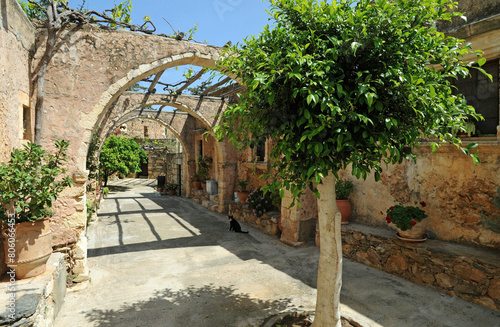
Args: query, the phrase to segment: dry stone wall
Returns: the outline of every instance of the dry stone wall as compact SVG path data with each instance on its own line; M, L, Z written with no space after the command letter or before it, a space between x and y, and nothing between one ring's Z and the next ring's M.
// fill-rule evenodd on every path
M343 247L343 256L364 264L434 289L438 291L476 303L495 310L500 310L500 263L497 252L472 248L431 239L421 243L410 243L399 240L394 236L394 232L358 225L352 225L342 228Z

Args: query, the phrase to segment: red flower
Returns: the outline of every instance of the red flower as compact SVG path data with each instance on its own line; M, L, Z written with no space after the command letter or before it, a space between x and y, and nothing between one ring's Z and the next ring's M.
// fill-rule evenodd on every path
M389 225L392 221L390 218L390 216L388 216L387 215L386 220Z
M411 220L411 225L413 226L417 224L417 222L413 220L412 222Z
M423 201L421 201L420 204L422 207L426 207L426 203Z
M394 206L391 206L389 209L391 212L394 208Z
M120 134L121 130L120 129L116 129L116 134Z

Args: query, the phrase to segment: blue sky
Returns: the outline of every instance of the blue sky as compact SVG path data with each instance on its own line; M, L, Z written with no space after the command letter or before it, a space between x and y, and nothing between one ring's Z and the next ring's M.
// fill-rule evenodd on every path
M177 30L186 32L198 24L198 30L194 37L196 41L202 42L206 41L210 45L222 46L228 41L232 41L234 45L248 35L255 35L262 31L264 26L269 23L268 18L270 17L265 10L270 7L268 2L259 0L181 0L132 0L132 22L138 25L142 24L144 16L149 15L156 26L158 33L172 34L172 28L166 23L165 18ZM110 9L121 2L120 0L86 0L84 8L101 12L106 9ZM70 6L77 9L83 0L69 0Z
M134 25L143 25L145 16L149 16L156 27L156 33L173 34L172 26L176 31L187 32L197 24L197 31L194 36L194 40L216 46L222 46L230 41L234 44L241 42L246 36L257 35L262 31L264 26L271 23L269 14L265 10L269 8L269 1L252 0L132 0L132 9L131 18ZM120 4L123 0L86 0L83 9L93 10L101 12L107 9L111 9L116 5ZM182 66L177 70L173 68L168 69L161 77L160 82L172 84L185 80L182 74L189 70L190 66ZM83 0L68 0L70 7L79 9ZM205 75L190 87L198 85L209 77L209 73ZM162 85L156 85L157 92L165 92ZM214 79L213 83L219 82L223 77L219 76ZM200 67L193 67L194 74L199 71ZM149 83L140 82L142 86L148 87ZM172 27L165 21L166 19Z

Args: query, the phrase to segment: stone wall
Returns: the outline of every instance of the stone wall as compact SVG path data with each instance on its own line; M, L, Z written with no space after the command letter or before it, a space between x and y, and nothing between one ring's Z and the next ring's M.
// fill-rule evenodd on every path
M483 163L475 166L471 159L452 146L444 146L435 153L431 153L430 146L423 144L419 151L416 163L412 161L390 166L385 169L379 182L375 182L373 176L369 176L366 181L357 180L347 171L341 175L354 181L354 192L350 198L353 209L352 221L368 225L386 227L385 216L386 209L397 203L412 204L424 201L428 204L425 210L429 217L428 229L435 233L438 239L459 243L500 249L500 235L486 228L482 221L482 215L489 217L500 217L500 209L492 203L500 183L500 145L497 141L489 142L479 142L478 150Z
M229 210L234 217L236 219L243 222L255 227L266 232L270 234L276 235L280 235L279 222L280 217L280 213L276 211L266 212L260 217L258 217L249 209L247 204L234 203L229 206Z
M32 90L30 86L30 70L29 66L30 52L33 48L35 37L35 30L22 11L16 0L5 0L0 7L0 162L8 162L12 148L19 148L25 140L32 140L33 132L34 114L30 96ZM5 272L4 254L0 235L0 276ZM23 126L23 114L29 121L29 126ZM28 129L23 133L24 128Z
M399 240L395 237L395 233L382 229L354 224L342 227L343 249L343 256L364 264L434 289L438 291L476 303L495 310L500 310L500 261L498 261L498 252L473 248L435 240L430 240L420 243L410 243Z
M160 124L156 122L148 120L140 119L135 119L119 127L126 132L126 135L132 138L136 138L163 139L167 138L166 128Z

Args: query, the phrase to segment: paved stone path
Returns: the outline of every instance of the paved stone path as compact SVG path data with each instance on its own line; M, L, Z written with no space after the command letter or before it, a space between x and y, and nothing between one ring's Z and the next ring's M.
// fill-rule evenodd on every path
M69 292L56 322L55 327L80 326L167 326L233 327L260 326L270 317L285 311L309 311L314 309L318 248L311 246L292 248L281 243L276 237L243 225L243 230L249 230L250 234L235 234L227 231L229 223L226 216L210 212L194 202L180 197L161 196L153 187L157 181L130 179L111 183L111 193L99 209L98 220L88 230L89 249L88 254L92 281L86 289ZM365 326L402 327L406 326L459 327L500 326L500 313L434 291L351 261L344 260L342 299L342 313Z

